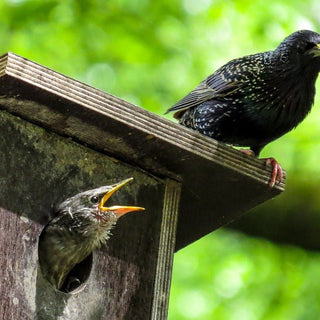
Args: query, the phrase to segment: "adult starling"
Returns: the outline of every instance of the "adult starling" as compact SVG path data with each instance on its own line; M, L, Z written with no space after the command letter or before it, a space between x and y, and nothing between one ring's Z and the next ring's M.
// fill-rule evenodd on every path
M58 206L55 218L46 226L41 234L39 242L39 261L42 272L45 278L57 289L61 289L69 273L77 264L81 262L110 237L110 230L115 224L118 218L127 213L133 211L144 210L144 208L128 206L116 206L106 207L105 204L112 194L128 182L134 180L131 178L110 186L105 186L80 193L66 200Z
M285 38L275 50L251 55L230 61L208 77L186 96L170 108L167 112L175 111L174 117L178 119L181 124L198 131L219 141L238 146L249 146L253 155L258 156L265 145L293 129L304 119L311 109L314 100L316 79L320 69L320 35L312 31L304 30L296 32ZM274 167L270 183L271 188L275 183L276 179L282 180L282 168L273 158L263 159Z

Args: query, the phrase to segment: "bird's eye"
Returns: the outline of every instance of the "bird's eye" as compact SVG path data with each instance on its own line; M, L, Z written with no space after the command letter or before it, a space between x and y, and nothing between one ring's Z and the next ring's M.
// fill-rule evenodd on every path
M315 47L316 45L316 44L312 42L308 42L305 47L305 51L307 51Z
M99 202L99 198L96 196L92 196L90 199L91 203L96 204Z

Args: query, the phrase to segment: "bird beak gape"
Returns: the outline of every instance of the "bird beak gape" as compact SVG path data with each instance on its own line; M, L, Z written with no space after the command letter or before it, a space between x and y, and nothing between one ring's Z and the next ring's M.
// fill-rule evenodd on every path
M105 205L107 201L112 195L114 193L127 183L133 180L133 178L129 178L129 179L124 180L116 184L104 195L100 201L99 206L99 210L102 211L113 211L117 218L118 218L127 213L134 211L143 211L146 209L142 207L128 206L122 206L114 205L116 206L106 207Z

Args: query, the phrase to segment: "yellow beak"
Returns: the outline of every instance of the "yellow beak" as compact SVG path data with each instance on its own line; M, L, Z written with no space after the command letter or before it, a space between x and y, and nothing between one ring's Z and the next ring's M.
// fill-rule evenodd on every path
M127 213L134 211L142 211L146 209L142 207L128 206L120 206L116 205L111 207L106 207L104 206L107 201L112 195L114 193L126 184L131 181L133 181L133 177L128 179L124 180L112 186L110 190L104 195L100 201L99 206L99 210L102 211L113 211L115 214L117 218L118 218Z
M319 43L310 50L311 54L315 57L320 57L320 43Z

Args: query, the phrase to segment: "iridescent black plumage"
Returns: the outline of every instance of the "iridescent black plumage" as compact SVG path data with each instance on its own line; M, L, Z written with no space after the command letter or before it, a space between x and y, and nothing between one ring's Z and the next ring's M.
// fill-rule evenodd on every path
M315 82L320 69L320 35L311 31L304 30L295 32L286 38L275 50L247 56L230 61L204 80L192 91L188 95L171 107L168 111L176 111L175 116L181 124L196 130L219 141L238 146L248 146L258 156L263 147L270 142L278 138L298 125L308 114L313 104L315 92Z

